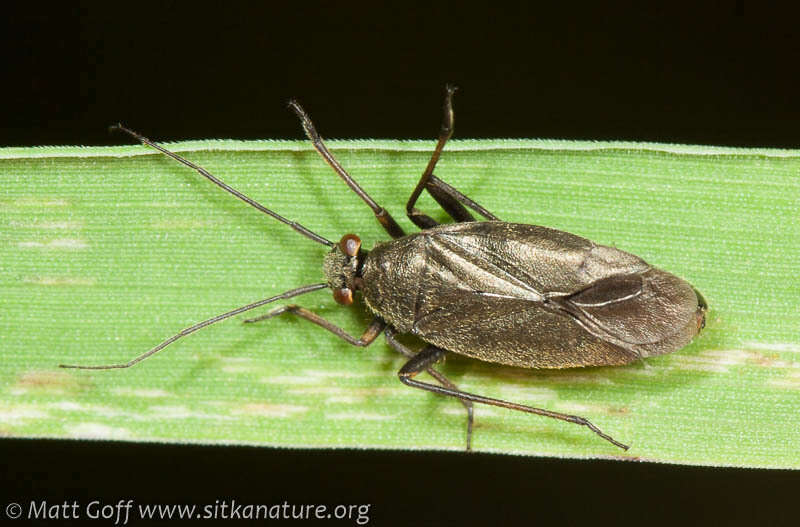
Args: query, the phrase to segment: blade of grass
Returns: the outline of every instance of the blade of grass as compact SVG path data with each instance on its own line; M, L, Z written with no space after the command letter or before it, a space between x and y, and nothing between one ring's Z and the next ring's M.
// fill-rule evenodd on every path
M380 340L367 349L355 349L305 321L281 318L245 327L234 319L205 329L129 370L90 372L57 369L59 363L105 364L128 360L194 322L300 285L321 281L323 249L231 197L173 161L136 145L110 148L53 147L0 149L0 223L2 230L0 249L0 433L7 436L105 438L139 441L214 442L290 446L429 449L464 449L465 416L458 402L405 388L394 378L403 361ZM685 350L639 365L549 372L505 368L453 356L442 369L461 389L584 416L632 448L625 454L580 427L494 408L476 407L475 450L568 457L627 457L675 463L800 468L800 177L800 151L789 151L627 143L482 140L449 143L436 174L507 221L547 225L627 250L690 281L704 294L711 307L705 332ZM170 145L253 198L334 241L347 232L358 232L367 247L386 237L369 212L304 142L197 141ZM332 151L369 193L411 230L401 211L426 162L433 142L331 141ZM371 318L360 306L342 310L325 290L296 300L358 335ZM427 211L439 210L426 195L418 206Z

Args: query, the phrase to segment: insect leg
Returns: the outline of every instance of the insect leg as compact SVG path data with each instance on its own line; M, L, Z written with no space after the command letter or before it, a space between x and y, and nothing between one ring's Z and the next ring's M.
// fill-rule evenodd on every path
M385 335L388 343L397 351L408 358L412 359L419 354L414 352L407 347L395 339L395 330L387 328ZM468 416L467 427L467 450L471 450L471 440L474 418L474 414L473 405L471 401L460 399L467 411ZM431 366L423 369L430 375L444 386L453 390L458 390L457 386L446 377ZM429 345L423 351L434 347Z
M482 206L453 187L435 176L431 175L426 187L429 192L448 214L457 222L470 221L474 221L472 215L466 210L465 206L471 209L488 220L502 221L500 219ZM463 210L466 216L461 215L459 210Z
M443 395L454 397L467 401L496 406L553 418L580 425L585 426L607 441L625 450L629 447L606 434L585 418L581 417L523 405L503 400L473 394L448 387L439 386L414 379L416 375L425 370L442 357L447 351L431 346L425 348L406 363L397 374L402 382L409 386L422 389Z
M290 304L275 309L261 316L244 320L245 323L251 323L269 319L280 315L284 313L288 313L296 315L313 323L325 329L351 344L360 347L365 347L372 343L384 328L387 324L381 319L376 316L370 325L359 338L354 337L341 328L337 326L313 312L300 306Z
M371 209L380 223L392 238L398 238L405 235L404 231L388 212L374 201L346 171L337 161L327 148L307 113L295 100L289 101L289 106L300 119L305 132L314 147L321 156L345 182Z
M416 225L422 229L432 228L438 224L434 219L415 208L415 204L423 189L426 189L445 211L449 215L457 222L475 221L473 217L465 206L470 208L487 219L494 220L499 219L481 206L435 176L433 172L445 145L452 135L454 126L454 115L452 105L452 96L456 90L455 86L447 85L444 107L444 115L437 145L425 170L407 202L406 211L409 218Z

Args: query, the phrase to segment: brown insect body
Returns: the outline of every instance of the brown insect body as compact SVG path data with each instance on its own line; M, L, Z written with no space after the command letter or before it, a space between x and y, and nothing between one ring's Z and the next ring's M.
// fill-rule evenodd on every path
M557 368L626 364L644 357L669 353L687 345L703 325L705 303L688 282L650 265L635 255L596 243L572 234L540 226L492 221L443 225L377 245L368 253L361 251L358 272L349 271L348 287L353 290L361 289L368 308L401 333L410 333L442 349L485 361L530 368ZM329 283L336 284L346 275L334 266L327 266ZM355 269L350 259L344 268Z

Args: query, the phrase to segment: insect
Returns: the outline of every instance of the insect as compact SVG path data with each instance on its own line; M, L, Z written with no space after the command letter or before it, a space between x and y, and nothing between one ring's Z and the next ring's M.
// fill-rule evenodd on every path
M295 100L289 103L317 152L372 211L392 239L365 250L356 234L345 234L336 244L258 203L195 164L123 126L113 126L192 169L226 191L310 239L330 248L323 261L324 282L300 287L226 312L187 328L126 363L96 366L60 365L65 368L96 369L128 368L155 354L177 340L214 323L273 302L330 287L335 302L349 306L359 292L375 319L358 338L311 311L291 303L244 322L254 322L285 314L295 315L323 328L355 346L369 346L382 332L391 347L409 359L397 374L404 384L460 400L467 410L467 451L471 448L474 403L491 405L553 418L587 427L600 437L625 450L629 447L609 436L585 418L464 392L433 367L450 352L484 361L525 368L561 368L620 365L681 349L704 327L707 305L701 294L686 281L649 265L637 256L561 231L539 226L503 222L486 209L434 175L434 169L453 130L452 98L456 88L447 86L443 120L436 147L406 206L407 217L422 231L407 235L390 214L367 194L330 153L308 115ZM440 224L414 206L425 189L456 223ZM414 334L427 344L417 353L397 340L396 334ZM426 371L438 384L415 378ZM468 208L485 220L477 222Z

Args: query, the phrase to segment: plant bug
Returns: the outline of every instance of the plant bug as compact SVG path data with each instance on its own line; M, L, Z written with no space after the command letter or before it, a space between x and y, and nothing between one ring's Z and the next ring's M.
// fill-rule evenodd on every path
M459 399L467 410L467 450L471 447L474 403L492 405L558 419L585 426L610 443L627 450L628 446L611 437L584 418L461 391L433 366L450 352L485 361L526 368L563 368L627 364L643 358L673 352L688 344L704 325L707 304L699 292L682 279L647 264L637 256L561 231L539 226L503 222L491 212L432 174L453 127L452 97L455 87L446 87L443 122L434 152L406 205L407 216L422 231L407 235L390 214L367 194L330 153L308 115L295 100L289 103L318 153L373 212L392 240L378 244L368 252L356 234L345 234L337 244L259 204L195 164L123 126L114 127L192 169L236 197L314 241L330 248L322 263L326 282L296 288L205 320L182 331L126 363L97 366L60 365L65 368L96 369L127 368L155 354L173 342L211 324L267 304L329 287L337 304L350 305L356 292L361 294L375 319L359 338L310 311L291 303L244 322L255 322L287 313L308 320L355 346L369 346L382 332L390 346L409 359L397 374L406 385ZM414 206L425 189L456 223L441 225ZM416 353L395 338L398 333L414 334L427 344ZM439 384L415 379L423 371L429 373ZM469 209L486 221L476 221Z

